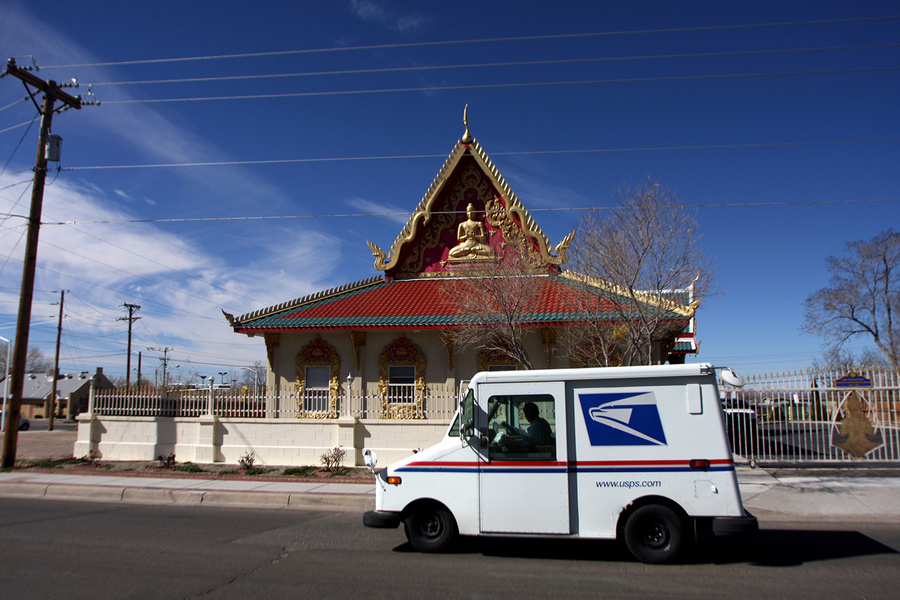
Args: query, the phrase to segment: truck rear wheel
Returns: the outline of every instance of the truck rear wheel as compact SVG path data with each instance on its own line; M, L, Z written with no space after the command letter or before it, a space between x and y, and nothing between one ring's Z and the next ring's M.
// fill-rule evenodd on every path
M443 507L435 506L424 506L411 513L404 523L404 527L407 538L413 547L420 552L439 552L448 548L457 535L457 526L454 518L450 512Z
M679 557L685 546L686 538L685 523L672 509L661 505L646 505L635 510L628 518L624 526L623 537L628 550L639 560L645 563L661 563L674 561Z

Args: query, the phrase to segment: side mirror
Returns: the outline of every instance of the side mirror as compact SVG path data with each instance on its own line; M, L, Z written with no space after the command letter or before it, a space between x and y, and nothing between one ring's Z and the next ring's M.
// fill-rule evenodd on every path
M377 462L377 456L375 452L369 449L366 449L363 454L365 466L374 472Z
M743 377L736 373L730 368L722 369L720 374L722 381L736 388L740 388L745 385L745 381Z

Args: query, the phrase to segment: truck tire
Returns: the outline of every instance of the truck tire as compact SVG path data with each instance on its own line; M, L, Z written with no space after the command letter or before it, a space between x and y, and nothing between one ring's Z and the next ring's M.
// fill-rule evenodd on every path
M686 544L686 529L684 521L670 508L660 505L646 505L637 509L628 517L623 530L624 541L629 551L640 561L646 563L659 563L672 562L680 556Z
M409 542L417 551L431 553L440 552L448 548L457 535L457 526L454 518L450 512L443 507L433 505L420 507L404 521L404 529Z

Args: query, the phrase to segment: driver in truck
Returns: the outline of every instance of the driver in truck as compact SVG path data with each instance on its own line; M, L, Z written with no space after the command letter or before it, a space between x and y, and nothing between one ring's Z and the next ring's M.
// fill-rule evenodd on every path
M524 435L528 440L530 448L543 445L549 445L553 444L552 431L548 422L543 418L539 416L539 410L536 404L532 402L527 402L522 408L524 414L529 423L529 427L523 430L511 426L504 421L499 424L509 433L513 435Z

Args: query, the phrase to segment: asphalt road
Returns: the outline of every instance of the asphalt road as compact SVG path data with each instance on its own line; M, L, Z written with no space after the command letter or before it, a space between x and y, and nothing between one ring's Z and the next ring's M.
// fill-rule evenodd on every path
M737 597L894 598L900 581L900 524L818 523L765 523L759 536L742 540L705 540L693 563L669 566L648 566L633 561L613 542L522 540L466 540L455 552L441 556L413 553L400 530L373 530L362 527L360 515L334 512L228 509L0 499L0 597L21 599L182 598L236 599L257 598L488 598L492 600L559 597L622 598L684 598Z

